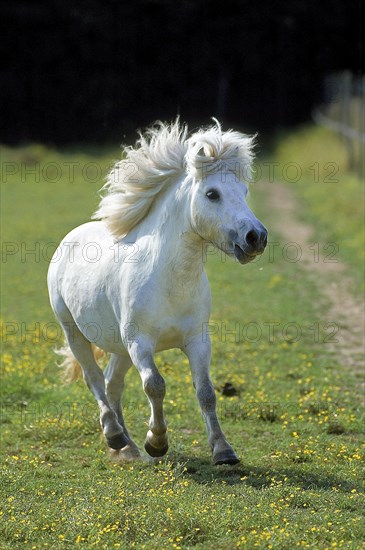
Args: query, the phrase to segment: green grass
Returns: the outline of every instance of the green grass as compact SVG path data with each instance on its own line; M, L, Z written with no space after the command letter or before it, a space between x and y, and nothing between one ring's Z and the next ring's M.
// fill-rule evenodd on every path
M364 181L349 166L348 154L341 136L325 128L309 126L303 126L294 135L290 134L279 140L274 150L272 161L277 162L276 170L277 178L294 188L304 207L301 213L302 218L313 224L316 229L316 237L320 242L335 243L338 247L338 257L347 262L359 289L363 283L364 256L365 252L364 241ZM300 177L296 180L296 166Z
M2 266L2 326L1 443L2 463L0 548L106 548L278 548L362 548L364 537L363 517L364 509L364 433L360 389L352 372L336 362L326 346L326 303L309 275L296 264L263 256L258 262L243 267L214 253L207 264L214 304L210 328L213 342L212 377L217 390L218 410L226 434L242 461L235 467L213 467L186 359L177 350L157 355L157 363L167 383L166 411L171 448L165 460L155 464L138 463L121 466L111 463L99 429L97 405L83 383L62 386L53 349L60 341L60 334L49 306L45 280L51 248L72 228L88 219L97 204L97 190L102 184L82 174L86 163L98 163L104 173L119 150L101 156L56 152L37 146L19 149L2 149L2 162L19 171L2 182L2 238L7 247ZM149 410L137 372L130 371L124 402L126 422L136 441L142 446ZM63 171L53 184L26 172L26 167L42 171L46 163L57 163ZM271 213L263 210L260 195L253 190L253 199L262 220L269 226ZM227 381L237 389L237 396L224 397L220 390ZM315 221L319 232L323 220L316 220L308 198L306 215ZM71 183L66 162L78 163Z

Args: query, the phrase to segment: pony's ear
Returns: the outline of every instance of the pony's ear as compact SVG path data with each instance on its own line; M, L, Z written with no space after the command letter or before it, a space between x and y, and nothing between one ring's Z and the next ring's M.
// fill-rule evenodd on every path
M202 158L206 158L210 159L215 157L215 151L211 144L205 144L199 148L196 154L196 156Z

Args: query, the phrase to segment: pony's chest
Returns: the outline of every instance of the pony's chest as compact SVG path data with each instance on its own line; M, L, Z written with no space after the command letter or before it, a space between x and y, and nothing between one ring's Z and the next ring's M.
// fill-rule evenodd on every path
M149 334L155 343L157 351L182 347L188 338L202 330L202 326L209 321L211 303L209 286L207 282L205 274L200 274L200 279L196 278L192 283L188 281L181 282L178 277L167 277L167 273L156 272L145 278L144 284L139 280L134 279L126 294L129 298L133 296L133 300L127 300L122 306L122 313L126 314L128 321L132 321L138 326L140 331Z
M169 349L183 346L187 339L201 331L203 326L209 321L210 309L210 300L203 300L197 297L195 301L185 299L185 301L170 301L161 308L159 316L154 318L154 326L157 336L156 341L158 350Z
M180 317L167 317L161 320L155 325L156 337L156 351L160 351L168 349L182 347L189 334L193 332L197 324L194 316L182 316Z

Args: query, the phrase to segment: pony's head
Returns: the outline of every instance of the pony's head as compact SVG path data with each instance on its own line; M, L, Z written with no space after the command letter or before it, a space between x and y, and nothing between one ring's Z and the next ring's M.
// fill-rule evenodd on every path
M246 204L247 184L251 175L252 151L254 138L232 131L223 132L217 120L211 128L193 133L189 139L187 135L187 127L180 124L178 119L171 124L158 123L141 135L135 147L125 147L124 152L124 159L114 166L103 189L104 194L94 217L105 221L111 233L118 239L124 237L148 215L152 207L166 188L184 180L190 199L190 223L194 231L206 241L211 242L229 255L234 256L242 263L247 263L264 250L267 240L267 231Z
M252 153L254 138L232 131L222 132L220 124L216 121L215 125L208 129L200 131L192 135L188 142L186 157L187 168L192 178L191 195L191 223L194 231L204 239L222 250L227 254L235 257L243 264L250 262L265 249L267 242L267 230L251 211L246 202L249 181L251 176Z

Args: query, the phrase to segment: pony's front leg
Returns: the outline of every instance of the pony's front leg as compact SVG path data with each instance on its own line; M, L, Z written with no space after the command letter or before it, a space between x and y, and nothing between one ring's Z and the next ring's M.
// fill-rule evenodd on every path
M143 388L149 400L151 411L151 415L149 423L149 430L145 442L145 449L150 456L155 457L159 457L165 455L168 449L167 426L164 418L163 407L163 402L165 395L165 381L158 371L153 358L153 352L150 345L140 342L134 342L129 349L130 356L141 377Z
M211 348L210 341L203 342L201 336L192 341L183 349L189 360L195 389L197 397L206 426L208 434L208 440L212 450L212 460L215 465L226 464L234 465L238 463L239 459L226 439L218 421L216 410L216 399L214 387L210 378L209 370L210 366Z

